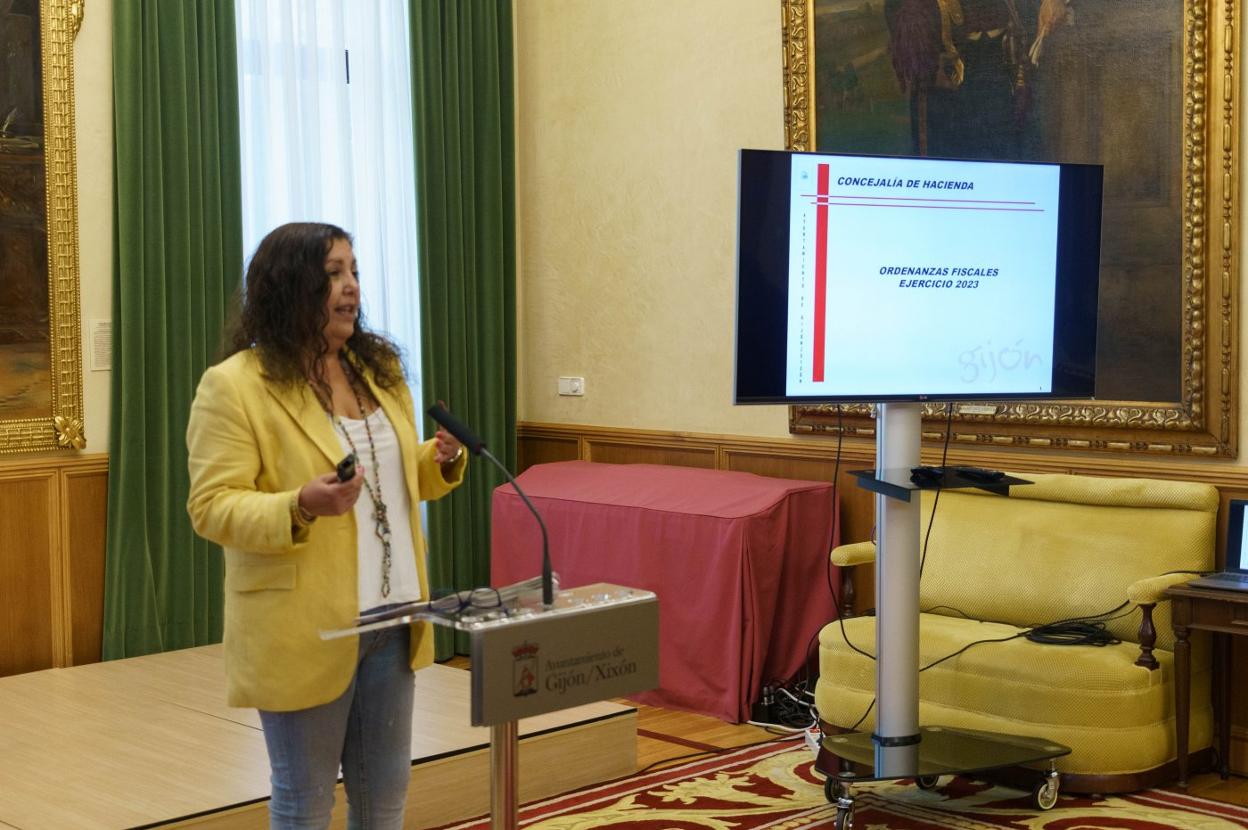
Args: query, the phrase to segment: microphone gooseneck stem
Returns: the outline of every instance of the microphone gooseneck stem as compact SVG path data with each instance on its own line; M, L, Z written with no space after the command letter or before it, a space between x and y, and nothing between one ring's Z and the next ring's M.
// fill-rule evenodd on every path
M542 536L542 588L543 606L548 609L552 607L554 602L553 580L551 562L549 554L547 529L539 513L523 491L510 471L482 445L479 453L489 459L505 476L539 524Z

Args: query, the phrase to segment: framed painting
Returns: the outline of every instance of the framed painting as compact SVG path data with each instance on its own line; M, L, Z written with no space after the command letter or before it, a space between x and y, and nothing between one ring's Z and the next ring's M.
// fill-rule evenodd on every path
M1238 3L1225 0L782 0L785 63L786 143L790 150L1102 164L1105 172L1095 401L979 403L955 407L952 441L965 444L1230 457L1237 453L1239 209L1239 58ZM847 407L795 406L790 409L790 431L874 435L868 405ZM925 438L943 438L945 405L927 405Z
M4 272L0 284L0 454L83 447L81 339L79 294L72 43L81 21L83 3L66 0L0 0L0 187L0 254Z

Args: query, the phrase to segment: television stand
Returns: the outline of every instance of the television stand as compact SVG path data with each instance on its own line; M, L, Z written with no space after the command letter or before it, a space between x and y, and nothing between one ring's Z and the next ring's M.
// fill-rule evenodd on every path
M1049 760L1050 765L1033 790L1034 804L1044 811L1056 804L1060 781L1052 760L1070 753L1070 747L1035 738L919 724L919 627L920 503L910 497L913 490L960 487L977 487L1006 495L1010 486L1030 483L1008 476L989 482L948 471L937 485L912 482L909 471L920 465L921 404L909 403L877 404L877 447L875 471L855 471L859 486L875 492L877 524L876 587L876 728L873 734L851 732L824 736L814 767L826 776L825 795L837 805L836 830L852 827L854 801L850 785L863 782L914 778L921 788L933 788L940 775L973 773Z

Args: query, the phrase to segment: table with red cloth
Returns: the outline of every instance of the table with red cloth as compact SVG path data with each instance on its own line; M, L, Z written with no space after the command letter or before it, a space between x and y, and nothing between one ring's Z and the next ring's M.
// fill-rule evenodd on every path
M611 464L572 461L535 465L519 476L519 483L548 526L550 556L563 588L603 582L653 591L658 596L660 624L660 686L634 697L642 703L708 714L732 722L747 720L764 684L787 681L802 671L811 639L836 613L827 570L836 506L831 483L773 478L748 473L646 464ZM509 483L495 488L492 501L492 585L499 587L535 576L541 572L541 535L536 521Z

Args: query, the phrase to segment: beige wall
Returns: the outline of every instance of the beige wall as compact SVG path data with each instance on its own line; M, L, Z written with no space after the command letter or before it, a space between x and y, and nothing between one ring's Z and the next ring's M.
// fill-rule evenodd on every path
M779 0L518 0L516 10L520 417L525 420L767 436L787 435L785 408L731 406L736 153L739 147L781 148L783 108ZM91 0L75 49L83 319L111 317L112 205L110 0ZM108 372L85 372L88 452L107 450ZM584 375L588 394L580 398L557 396L556 380L559 375ZM1247 437L1248 407L1242 408L1240 434Z
M519 205L520 417L528 420L741 434L784 435L788 427L784 407L734 408L731 404L736 152L741 147L783 148L783 102L778 0L632 0L522 0L516 4L517 154ZM587 393L581 398L557 396L559 375L585 376Z
M627 0L519 0L517 10L520 339L520 416L523 420L773 436L787 435L786 410L778 407L731 407L735 150L740 147L781 148L783 111L780 0ZM585 398L558 397L555 382L558 375L585 375ZM1248 407L1241 408L1240 441L1248 440Z
M81 307L83 323L84 387L84 419L88 452L107 452L110 371L91 371L89 321L111 319L113 182L111 29L113 0L92 0L86 6L84 22L74 46L77 170L78 185Z

